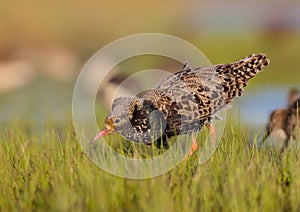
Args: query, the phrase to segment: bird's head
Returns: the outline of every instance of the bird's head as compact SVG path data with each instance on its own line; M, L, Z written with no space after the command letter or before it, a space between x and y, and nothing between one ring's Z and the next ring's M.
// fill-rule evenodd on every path
M108 134L116 132L122 134L127 129L131 127L130 118L132 114L130 112L135 99L134 99L130 97L119 97L114 100L112 106L112 112L106 117L105 122L105 126L103 130L101 130L99 134L92 139L90 143L93 143L100 138Z

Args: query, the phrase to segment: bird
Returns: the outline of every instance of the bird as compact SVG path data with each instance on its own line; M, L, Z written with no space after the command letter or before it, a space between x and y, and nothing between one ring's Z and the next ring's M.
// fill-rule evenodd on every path
M263 136L262 141L262 146L269 147L273 147L277 148L282 151L283 151L286 146L287 148L287 137L285 129L286 124L287 110L289 110L285 107L286 108L280 108L273 111L272 111L270 115L269 120L266 126L266 134Z
M300 139L300 98L298 98L291 104L287 111L287 114L285 124L285 131L287 135L288 141L286 142L289 142L291 140Z
M182 69L178 72L161 80L151 89L146 92L141 96L125 97L120 97L115 99L112 104L112 110L105 120L105 128L91 140L89 144L94 144L96 140L111 133L116 133L120 134L128 140L149 145L155 143L158 148L169 148L168 139L174 136L186 134L190 136L192 140L192 147L189 153L191 156L197 149L197 141L195 136L205 125L209 130L211 141L214 142L216 135L216 130L211 121L218 116L215 114L232 102L234 98L242 95L244 91L244 87L248 85L248 81L261 71L270 63L265 54L259 54L253 54L232 63L220 64L209 66L200 66L195 68L191 68L185 63Z
M292 106L293 103L300 98L300 92L298 88L296 87L294 87L289 90L288 101L288 107Z
M282 146L282 149L288 146L289 140L292 138L296 138L294 134L291 138L292 132L296 127L296 111L297 106L296 105L300 98L300 93L298 88L295 87L290 89L288 95L287 100L287 104L285 107L277 109L271 112L269 119L266 126L266 133L262 140L264 142L273 140L278 143Z
M269 119L269 120L266 127L267 131L266 136L269 136L273 131L280 130L285 128L285 121L286 123L287 110L289 109L285 108L280 108L271 112Z

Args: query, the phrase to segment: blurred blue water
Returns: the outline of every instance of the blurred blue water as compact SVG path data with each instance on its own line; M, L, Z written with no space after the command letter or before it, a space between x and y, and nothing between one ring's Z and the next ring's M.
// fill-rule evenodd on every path
M234 105L235 110L240 110L240 115L241 121L245 124L249 125L256 128L266 124L270 114L274 110L282 107L286 107L287 103L288 93L291 87L296 87L298 86L284 85L279 86L269 86L261 87L251 91L246 90L243 96L237 99Z
M26 88L9 94L5 96L1 96L0 107L1 123L9 122L9 120L19 121L26 120L30 120L34 122L39 126L43 126L49 119L55 124L59 125L71 121L71 109L73 85L59 85L46 82L35 83L35 86ZM250 90L246 88L244 95L234 100L232 110L232 117L234 121L240 119L241 123L255 129L264 127L271 112L278 108L286 106L289 89L297 86L289 85L276 86L267 86Z

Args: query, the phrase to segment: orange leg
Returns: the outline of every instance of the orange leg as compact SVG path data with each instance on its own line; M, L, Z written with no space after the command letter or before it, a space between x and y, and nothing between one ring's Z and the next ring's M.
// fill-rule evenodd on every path
M215 145L216 135L216 131L215 127L211 124L207 123L209 124L206 124L206 126L209 130L211 140L211 144L214 146ZM196 151L198 147L196 138L194 134L191 135L191 136L193 144L192 143L192 147L190 151L189 152L188 157L187 155L186 159L192 156Z
M211 140L211 144L214 146L215 146L216 134L216 130L214 126L212 124L208 123L207 122L206 126L209 130Z
M188 156L191 157L195 151L196 151L198 147L196 138L194 134L191 135L191 136L193 144L192 143L192 148L191 149Z

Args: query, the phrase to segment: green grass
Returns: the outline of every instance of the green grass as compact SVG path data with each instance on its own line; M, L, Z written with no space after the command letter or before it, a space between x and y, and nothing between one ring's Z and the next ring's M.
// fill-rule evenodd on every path
M71 126L65 127L63 131L51 127L47 128L43 134L43 138L36 137L24 127L11 126L0 130L0 211L19 210L29 211L33 210L72 211L90 210L95 211L213 211L219 210L230 211L257 211L300 210L300 181L299 150L287 150L282 154L272 150L258 151L258 147L249 145L248 131L239 126L228 124L221 142L213 156L205 165L197 165L197 154L162 176L144 180L133 180L125 179L111 175L100 169L91 162L82 151Z
M272 150L259 151L257 147L249 145L254 139L250 134L247 128L237 125L227 124L223 138L212 158L202 166L197 164L197 154L187 161L181 163L176 168L161 176L145 180L129 180L114 176L102 170L92 163L84 153L81 148L71 125L58 128L53 126L47 127L44 132L34 133L30 132L33 127L30 123L24 125L20 123L0 127L0 211L22 210L83 211L81 210L102 211L215 211L219 210L228 211L275 211L284 210L300 211L300 181L299 150L287 150L281 154ZM195 38L193 44L197 45L215 63L219 63L233 61L254 52L266 52L272 63L250 83L249 89L268 84L276 86L285 83L297 83L297 57L299 53L299 36L287 40L283 43L272 41L262 37L256 37L247 39L234 37L230 43L228 37L222 38ZM109 144L122 154L135 157L137 151L142 151L137 155L144 157L151 153L148 148L139 148L124 141L117 136L113 136ZM97 115L103 119L104 109L100 107ZM133 66L142 69L145 61L140 62L140 67L133 61ZM25 97L32 96L30 89ZM28 117L18 117L17 121ZM98 124L103 127L103 120Z

